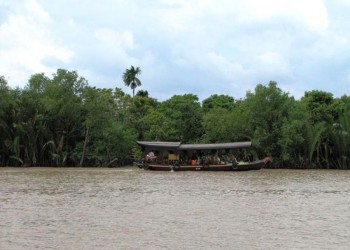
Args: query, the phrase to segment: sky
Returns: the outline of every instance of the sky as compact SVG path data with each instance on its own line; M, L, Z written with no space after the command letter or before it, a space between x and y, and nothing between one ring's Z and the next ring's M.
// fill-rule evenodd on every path
M25 88L31 75L44 72L49 78L59 68L77 71L79 75L87 79L90 86L101 88L120 88L128 94L133 93L122 81L122 73L132 65L143 70L139 78L143 85L136 90L147 90L150 97L163 101L173 96L191 93L196 95L202 100L214 94L231 96L237 99L244 98L248 90L253 92L257 84L268 84L271 80L276 82L281 89L298 99L304 95L305 91L318 90L330 92L336 97L350 94L350 0L164 0L0 0L0 75L4 76L10 87Z

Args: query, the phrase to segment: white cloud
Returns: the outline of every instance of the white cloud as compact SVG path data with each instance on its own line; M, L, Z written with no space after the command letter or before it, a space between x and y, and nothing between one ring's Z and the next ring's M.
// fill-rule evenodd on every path
M252 23L275 20L288 20L291 24L298 22L307 27L312 31L319 32L325 31L329 27L329 22L327 10L322 0L307 0L309 1L299 0L290 1L288 0L267 0L263 1L257 0L246 0L238 12L238 18L239 22Z
M329 27L329 19L326 7L323 2L322 0L309 0L307 1L299 1L297 5L296 3L295 10L295 14L298 15L298 13L301 17L309 27L312 30L318 32L322 32L326 31ZM291 1L295 3L297 2L295 1Z
M42 21L47 23L52 22L52 20L50 16L36 0L28 0L25 2L25 6L29 14L32 15L34 19Z
M34 0L30 0L25 3L23 10L16 9L10 13L5 21L0 26L0 62L1 74L8 76L12 84L19 86L24 86L30 75L35 73L44 72L51 72L54 70L44 64L42 61L47 58L54 58L64 63L68 63L73 54L67 47L57 44L52 37L50 29L50 24L52 21L49 14Z
M158 10L158 14L164 27L169 28L169 31L178 33L185 32L196 33L207 27L218 25L235 28L235 24L249 24L254 25L263 22L277 22L284 20L293 25L297 25L301 27L306 28L314 32L323 32L329 28L329 19L326 6L322 0L296 0L292 1L288 0L249 0L241 1L223 0L219 1L211 0L196 0L190 1L174 0L172 1L162 1L165 7Z
M95 31L95 36L96 38L104 43L109 46L122 48L129 49L133 49L135 46L134 40L132 32L128 31L125 31L121 33L118 33L113 30L109 28L102 28Z
M258 65L255 66L258 68L263 69L263 71L272 74L278 74L276 75L289 73L289 66L285 59L279 53L273 52L265 52L257 57L257 61Z
M240 63L231 61L227 58L214 52L209 52L206 57L207 61L203 60L207 62L206 69L204 70L210 70L214 71L218 74L222 74L226 78L231 80L239 75L241 76L241 75L245 74L244 68L243 67Z
M0 0L0 75L10 76L10 83L23 84L32 73L53 71L60 67L78 71L88 78L90 84L96 84L102 87L115 87L116 82L120 82L122 73L129 65L140 66L143 71L141 76L148 91L164 97L161 91L172 97L172 93L185 93L192 92L201 96L214 92L242 94L254 88L255 84L275 80L283 86L287 86L290 93L302 93L304 88L329 88L329 80L340 82L335 90L346 89L338 86L348 82L346 71L349 67L350 61L347 56L350 52L350 26L348 22L349 0L324 1L320 0L264 0L219 0L173 0L139 1L109 0L82 5L80 0L45 1L41 0Z

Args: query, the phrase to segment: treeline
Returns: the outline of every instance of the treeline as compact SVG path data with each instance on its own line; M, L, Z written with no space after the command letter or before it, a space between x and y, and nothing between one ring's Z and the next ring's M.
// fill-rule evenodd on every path
M13 89L9 87L5 78L0 76L0 166L116 166L128 164L128 160L138 153L136 140L182 141L186 143L209 143L252 140L255 157L273 156L274 162L273 167L300 168L331 168L344 169L350 167L350 96L336 98L330 93L317 90L307 92L300 100L296 100L287 93L282 91L274 81L266 85L258 84L254 91L247 92L245 98L237 100L229 95L213 95L200 102L195 94L175 95L167 100L160 102L149 96L147 91L141 90L133 97L123 92L120 88L112 89L102 89L89 86L88 81L73 71L59 69L51 78L43 74L35 74L30 78L26 87ZM139 82L132 90L141 85Z

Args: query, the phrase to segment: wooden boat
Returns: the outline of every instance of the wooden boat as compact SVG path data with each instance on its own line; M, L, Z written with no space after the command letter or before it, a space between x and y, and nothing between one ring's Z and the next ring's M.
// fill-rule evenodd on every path
M137 143L141 146L144 152L149 152L141 162L137 164L139 168L142 168L146 170L163 171L238 171L259 170L264 166L271 163L271 160L268 156L263 159L251 161L237 161L234 155L234 151L245 148L249 148L251 145L251 141L241 142L207 144L182 144L179 142L160 142L138 141ZM154 152L158 153L155 156Z

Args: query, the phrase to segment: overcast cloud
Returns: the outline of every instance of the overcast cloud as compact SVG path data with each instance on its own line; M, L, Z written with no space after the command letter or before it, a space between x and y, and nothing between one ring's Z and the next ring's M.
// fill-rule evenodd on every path
M306 91L318 89L330 92L335 96L350 95L350 17L350 0L204 0L105 0L101 1L75 0L0 0L0 75L4 75L11 87L24 87L32 74L44 72L49 76L59 68L75 70L89 81L90 85L102 88L121 88L128 93L132 93L122 82L122 72L131 65L138 66L142 69L141 80L143 89L148 91L150 96L162 101L176 94L194 93L202 100L213 94L225 94L238 98L242 98L259 83L266 84L273 79L284 90L299 99Z

